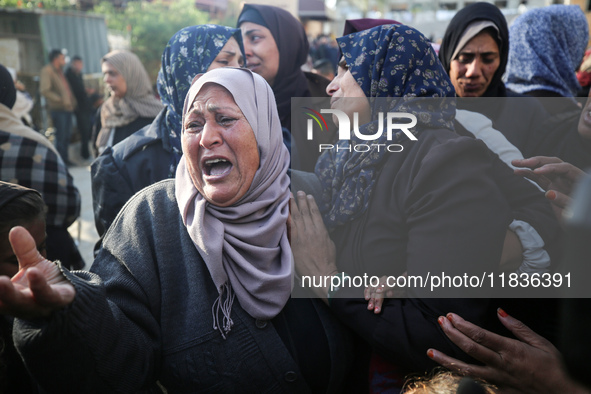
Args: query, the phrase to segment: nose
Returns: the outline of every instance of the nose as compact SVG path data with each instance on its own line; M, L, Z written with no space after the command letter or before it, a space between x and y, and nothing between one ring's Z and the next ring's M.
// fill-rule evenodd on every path
M217 145L221 145L223 140L221 132L219 126L214 122L207 121L201 132L200 141L200 146L201 146L207 149L211 149Z
M467 65L467 68L465 76L471 78L478 77L482 74L481 70L482 64L478 58L475 58L471 63Z
M246 37L243 41L244 50L245 54L246 60L251 57L253 56L252 50L252 46L249 41Z
M334 78L329 84L326 88L326 92L329 96L333 96L336 91L338 91L340 87L338 81L337 82L338 76L335 76Z

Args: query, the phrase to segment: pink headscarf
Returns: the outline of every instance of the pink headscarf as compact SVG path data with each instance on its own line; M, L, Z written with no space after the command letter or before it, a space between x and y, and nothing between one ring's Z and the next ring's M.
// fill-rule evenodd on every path
M290 296L292 284L292 273L291 252L287 237L286 222L288 216L289 182L287 171L290 162L288 149L283 144L281 127L272 90L263 78L245 69L221 68L210 71L195 79L185 99L183 113L183 133L186 115L203 85L207 83L215 83L227 89L231 94L252 128L257 141L260 158L260 165L246 194L234 205L227 207L219 207L207 202L195 187L188 172L184 154L178 166L175 180L176 196L181 214L190 236L204 260L219 293L218 298L212 307L214 319L214 329L219 329L223 336L229 332L233 323L230 316L234 294L243 309L251 316L258 319L271 319L281 311ZM223 313L223 323L219 324L219 311Z

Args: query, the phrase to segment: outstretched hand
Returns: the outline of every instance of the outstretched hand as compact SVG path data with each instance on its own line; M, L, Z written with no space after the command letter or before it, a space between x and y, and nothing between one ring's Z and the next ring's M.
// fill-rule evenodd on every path
M549 341L537 334L520 321L510 316L499 308L498 318L519 340L512 339L493 333L471 323L452 313L438 319L445 334L461 349L469 355L484 364L483 366L470 364L460 361L434 349L429 349L427 355L440 364L449 369L460 374L483 379L498 386L502 393L589 393L570 380L565 371L560 353Z
M44 258L38 251L34 239L24 227L14 227L9 234L9 240L19 262L19 271L14 277L0 276L0 313L22 318L35 318L49 316L52 312L70 304L75 299L75 288L64 276L56 264Z

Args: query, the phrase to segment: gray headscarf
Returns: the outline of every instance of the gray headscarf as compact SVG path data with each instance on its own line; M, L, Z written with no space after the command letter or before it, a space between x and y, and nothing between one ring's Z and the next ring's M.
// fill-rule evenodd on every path
M214 329L219 329L223 336L229 332L233 324L230 316L234 294L243 309L254 318L267 320L276 316L283 308L291 293L292 275L291 252L287 236L286 221L288 216L289 182L287 171L290 162L288 150L283 144L281 127L272 90L263 78L245 69L221 68L207 72L194 80L185 100L183 112L183 139L184 135L184 119L203 85L209 82L221 85L229 91L252 128L257 141L260 158L260 165L246 194L234 206L220 207L208 203L194 186L183 155L178 167L175 180L176 196L181 214L190 236L204 260L219 294L212 308L214 319ZM223 323L219 323L219 312L223 314Z

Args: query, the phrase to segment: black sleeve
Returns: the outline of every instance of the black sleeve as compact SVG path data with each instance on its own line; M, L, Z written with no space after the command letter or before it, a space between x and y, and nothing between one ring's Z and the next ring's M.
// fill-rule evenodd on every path
M533 105L525 109L533 114L532 118L533 122L527 132L513 129L512 133L523 133L522 145L516 145L522 152L524 157L541 156L557 157L582 169L591 167L591 141L582 137L578 131L578 124L581 111L576 105L570 106L556 113L549 113L544 110L544 106L552 107L552 103L558 107L564 107L563 102L569 98L547 98L539 98L544 101L545 105Z
M91 169L91 174L93 205L93 209L95 220L95 225L98 233L101 238L108 229L123 206L134 194L131 183L123 174L116 161L113 156L113 152L112 147L108 147L92 164Z
M510 209L494 181L492 163L483 142L468 138L458 138L418 153L417 158L407 165L414 169L418 168L416 173L403 182L394 184L392 197L402 204L407 237L405 250L407 274L425 277L428 271L433 275L482 275L483 272L497 272L506 231L510 221ZM453 311L474 323L490 328L489 316L495 317L490 298L466 298L459 289L453 299L445 298L417 298L421 294L425 294L429 288L414 290L407 287L407 299L389 299L378 316L367 310L367 300L333 299L331 305L333 311L364 338L380 353L406 371L428 371L436 365L425 355L428 348L435 348L453 357L466 360L467 356L448 339L439 326L437 318ZM400 190L404 184L408 184L407 190Z

